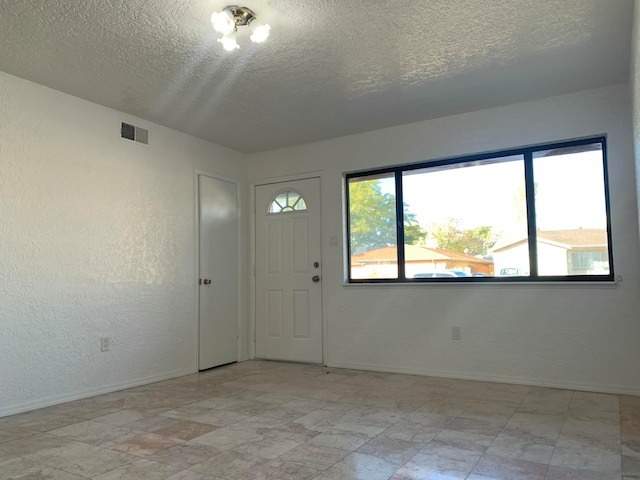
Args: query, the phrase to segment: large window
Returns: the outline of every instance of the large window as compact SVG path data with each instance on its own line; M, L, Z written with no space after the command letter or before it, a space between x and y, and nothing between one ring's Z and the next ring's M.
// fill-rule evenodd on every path
M613 276L606 164L605 137L518 149L503 152L346 174L348 216L349 282L481 282L506 281L611 281Z

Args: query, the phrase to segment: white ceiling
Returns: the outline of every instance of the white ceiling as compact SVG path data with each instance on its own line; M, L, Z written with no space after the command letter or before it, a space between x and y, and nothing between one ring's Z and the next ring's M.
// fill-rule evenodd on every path
M247 0L240 4L252 8L259 19L272 25L272 35L264 44L252 45L245 30L238 33L241 49L230 53L223 51L209 21L212 12L234 3L218 0L1 0L0 5L0 70L68 93L248 153L351 134L416 121L628 81L633 0Z

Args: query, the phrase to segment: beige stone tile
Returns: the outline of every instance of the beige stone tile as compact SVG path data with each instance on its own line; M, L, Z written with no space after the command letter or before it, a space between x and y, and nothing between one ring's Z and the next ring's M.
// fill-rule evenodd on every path
M351 479L354 473L349 470L347 459L354 450L365 469L372 467L371 458L394 464L399 470L390 475L393 480L442 479L493 480L538 478L524 467L550 464L547 476L548 480L640 478L640 397L610 395L557 389L339 369L259 361L240 364L0 419L0 468L11 462L33 475L28 480L50 477L59 480L97 473L112 479L144 479L146 464L130 465L137 458L124 455L129 464L109 463L113 458L98 458L101 451L149 433L176 443L151 453L159 445L138 443L138 454L169 469L150 468L151 478L178 480L296 479ZM202 465L218 463L229 468L226 477L204 469ZM74 462L77 471L62 468L60 462ZM247 458L257 462L252 466L241 468ZM491 465L491 459L500 459L501 465ZM37 433L34 427L51 434ZM423 447L414 456L416 445ZM7 475L0 469L0 479Z
M236 478L248 470L262 464L268 462L264 458L256 457L231 451L226 451L206 461L190 467L190 470L212 476L231 480Z
M212 410L224 409L228 407L231 407L241 400L235 395L233 396L216 396L205 399L200 401L193 404L195 406L204 408Z
M351 453L350 451L336 448L319 446L308 443L297 446L279 458L284 461L302 464L321 470L325 470L344 458Z
M63 446L44 449L29 455L25 458L56 468L85 477L93 477L130 463L136 459L136 457L78 442L72 442Z
M550 465L546 474L545 480L620 480L620 473L608 473L593 471L582 469L576 469L568 467L562 467Z
M138 435L121 442L117 443L110 447L113 450L123 453L139 456L147 456L155 454L162 450L169 448L180 443L179 441L163 436L151 433L144 434Z
M4 426L0 426L0 444L6 442L15 440L33 435L40 433L36 430L30 429L25 427L6 425Z
M67 425L71 425L82 420L79 418L64 414L51 414L22 423L21 426L42 432L47 432Z
M191 420L196 417L209 414L213 414L215 411L209 408L203 407L196 404L191 404L167 411L162 413L161 416L176 419Z
M569 411L601 411L619 414L620 412L620 400L618 395L587 392L574 392L572 399L569 406Z
M383 459L368 455L357 453L352 453L313 479L322 480L386 480L398 470L398 465Z
M236 424L252 417L251 416L235 412L231 412L224 410L210 410L209 412L185 417L184 420L190 420L194 422L212 425L218 427L222 427Z
M567 414L572 397L574 392L566 390L554 389L549 389L537 387L532 387L531 391L525 398L519 407L517 412L524 413L563 416Z
M166 478L165 480L224 480L219 478L214 477L200 473L195 472L188 470L184 470L186 471L179 472Z
M418 411L414 411L406 416L400 421L403 423L408 423L417 424L425 427L438 428L444 429L445 428L456 419L456 417L422 412Z
M76 441L86 443L97 446L108 448L120 442L130 439L137 435L135 432L124 428L98 422L90 421L85 421L57 429L50 432L50 434Z
M463 401L453 402L439 398L436 400L428 400L422 405L416 409L416 412L439 415L442 416L455 417L461 414L469 407L469 401L465 400Z
M308 428L302 425L295 423L290 423L276 429L259 429L255 430L255 433L268 437L274 437L272 438L291 440L300 444L304 443L313 438L314 438L324 432L324 430L316 429L313 427Z
M182 469L173 465L156 462L145 459L138 459L134 462L129 464L112 470L94 477L93 480L164 480L177 473Z
M321 471L321 470L305 465L285 461L278 459L265 464L255 466L247 470L240 475L234 478L234 480L307 480L316 477Z
M310 444L341 449L345 450L354 451L369 441L371 437L367 435L359 433L339 431L337 430L330 430L320 434L309 441Z
M145 458L163 463L169 463L187 469L192 466L210 459L220 454L221 451L212 447L204 445L193 444L189 442L185 442L160 451Z
M274 429L279 428L287 424L288 420L269 417L258 414L237 422L234 422L234 426L235 425L242 428L253 429Z
M83 480L84 477L67 472L32 461L22 458L17 458L4 463L0 463L0 477L4 480Z
M305 415L298 418L295 422L306 426L312 426L331 427L340 421L348 412L354 408L354 407L350 405L345 407L343 412L336 408L329 410L325 409L315 410Z
M550 440L527 433L510 430L508 431L502 431L487 450L487 454L495 455L509 458L526 460L534 462L548 464L554 452L555 446L555 441Z
M478 461L492 442L493 437L470 433L451 430L443 430L430 442L421 450L420 454L435 456L461 461L467 463L474 463Z
M445 469L439 469L435 467L429 467L421 466L409 463L398 470L389 480L463 480L467 478L467 473L458 471L448 471ZM474 465L469 465L467 470L470 470Z
M246 442L231 449L237 452L251 455L267 459L274 459L284 454L300 445L300 443L292 440L274 437L265 435L263 439Z
M434 438L444 429L441 428L436 428L426 427L422 425L413 423L409 421L402 420L380 434L395 439L426 444Z
M447 430L452 430L481 435L495 437L501 432L507 421L506 419L481 419L458 417L446 426Z
M611 473L621 474L621 457L619 451L604 450L598 447L586 447L582 446L568 447L557 446L550 461L550 465L561 466Z
M182 440L189 440L198 437L215 430L218 428L211 425L188 421L189 420L178 420L173 424L154 431L155 434Z
M640 440L631 440L622 442L622 472L624 476L636 477L640 478Z
M573 448L577 446L588 448L595 447L599 447L610 450L619 450L621 435L619 426L601 422L583 421L573 420L567 419L563 427L560 435L557 441L557 446L562 447L569 447Z
M93 418L92 420L97 422L106 423L111 425L120 426L143 420L145 418L149 416L137 410L121 410L116 412L115 412Z
M395 439L381 435L379 435L368 442L357 450L356 452L375 456L395 463L401 466L408 461L425 446L421 443Z
M498 480L509 480L513 479L524 480L543 480L546 474L547 468L547 464L538 463L492 455L484 455L471 472L474 474Z
M519 432L555 442L559 438L564 422L564 418L553 415L534 414L524 413L515 413L507 423L504 430L513 433Z
M48 434L41 433L0 444L0 452L4 452L9 454L24 455L32 454L41 450L64 446L72 443L71 440Z
M167 417L160 415L151 415L140 420L125 424L123 427L134 431L153 432L171 426L180 419L178 419Z
M372 437L381 433L389 427L386 426L372 425L365 420L355 417L345 417L330 428L336 431L342 431L348 433L354 433L363 434Z
M218 429L204 435L195 438L189 441L198 444L207 445L222 450L228 450L230 449L251 441L258 441L263 440L264 436L253 431L231 426Z

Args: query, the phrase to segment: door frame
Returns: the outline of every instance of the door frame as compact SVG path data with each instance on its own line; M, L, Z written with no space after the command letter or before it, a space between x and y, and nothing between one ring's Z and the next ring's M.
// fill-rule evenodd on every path
M234 184L236 187L236 197L237 207L236 211L237 223L237 229L238 253L237 257L238 275L238 302L237 309L238 315L237 322L237 357L239 362L244 359L242 344L243 331L241 323L243 307L242 302L243 294L242 285L244 277L243 267L242 232L242 217L241 186L240 181L236 178L224 176L206 170L194 169L194 211L195 245L194 283L194 305L196 332L195 363L196 367L195 372L199 371L200 306L200 287L199 283L200 275L200 195L199 178L201 175Z
M257 218L256 205L256 187L266 185L300 180L317 179L320 183L320 251L322 264L321 287L321 300L322 310L321 314L322 344L322 365L327 366L327 340L328 336L326 317L326 297L325 293L326 287L324 270L325 249L323 239L323 210L322 206L323 190L323 173L319 171L300 174L268 178L255 180L250 182L250 234L249 256L250 266L250 287L249 296L250 312L249 353L250 359L255 359L256 347L256 262L257 255L256 234L256 222Z

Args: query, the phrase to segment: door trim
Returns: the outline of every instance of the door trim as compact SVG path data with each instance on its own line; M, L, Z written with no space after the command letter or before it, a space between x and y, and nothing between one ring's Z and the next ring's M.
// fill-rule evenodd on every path
M238 302L237 309L238 313L237 324L237 355L238 361L246 360L248 352L244 352L242 346L243 332L241 319L243 308L242 302L243 294L242 285L245 274L243 270L242 229L242 203L241 186L240 181L236 178L220 175L206 170L194 169L194 221L195 243L194 249L195 255L193 289L194 287L194 309L196 333L195 342L195 372L199 372L199 347L200 325L200 288L199 284L200 274L200 199L199 176L205 176L230 183L235 184L236 188L237 215L237 225L238 253L237 257L238 271Z
M326 255L323 239L323 210L322 206L323 192L323 175L321 171L308 172L308 173L254 180L249 183L249 203L250 207L249 222L249 264L250 268L249 283L249 313L250 321L249 344L249 359L255 359L256 349L256 255L257 250L256 239L256 187L266 185L300 180L317 179L320 183L320 249L322 261L324 264ZM321 314L322 332L322 365L327 365L327 341L328 335L326 317L326 289L325 276L324 273L321 277L321 300L322 310Z

